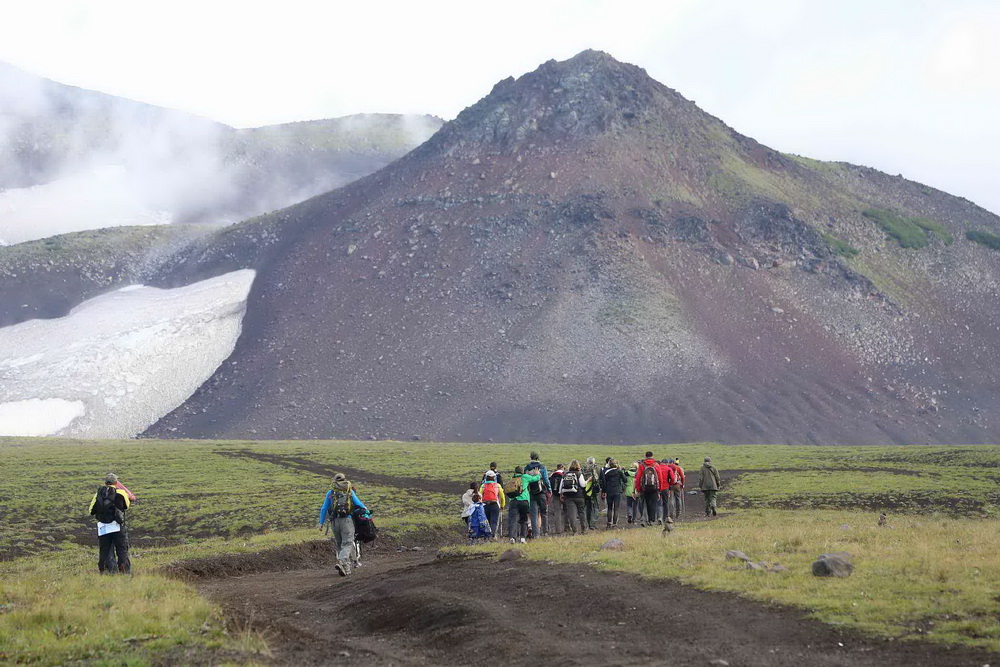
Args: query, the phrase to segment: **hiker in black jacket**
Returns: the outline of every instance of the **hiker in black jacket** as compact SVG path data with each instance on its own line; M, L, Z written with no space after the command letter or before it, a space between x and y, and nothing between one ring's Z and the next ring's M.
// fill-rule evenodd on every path
M611 459L603 473L602 486L602 495L605 499L607 504L607 528L617 527L622 494L626 488L627 478L615 459Z
M109 473L105 479L105 484L98 488L90 504L89 513L97 518L99 550L98 568L100 573L113 572L114 568L111 558L116 557L118 572L127 574L131 572L128 541L125 523L125 513L130 506L129 496L123 488L118 488L118 477L113 473ZM112 549L116 553L112 557Z

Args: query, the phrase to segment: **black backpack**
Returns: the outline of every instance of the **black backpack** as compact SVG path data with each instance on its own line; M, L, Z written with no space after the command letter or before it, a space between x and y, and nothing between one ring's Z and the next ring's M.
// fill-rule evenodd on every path
M535 482L530 482L528 485L528 489L530 494L540 494L544 492L545 488L541 478ZM529 472L532 474L541 474L540 466L539 468L534 468Z
M114 486L104 485L98 489L93 513L101 523L111 523L123 519L123 515L116 504L117 490Z
M355 540L364 543L369 543L375 541L377 537L378 530L374 523L369 512L356 511L353 516L355 528Z
M580 473L577 471L569 471L564 474L561 491L564 494L576 494L579 490L579 479Z
M654 466L646 466L642 475L642 487L644 492L660 491L659 477Z

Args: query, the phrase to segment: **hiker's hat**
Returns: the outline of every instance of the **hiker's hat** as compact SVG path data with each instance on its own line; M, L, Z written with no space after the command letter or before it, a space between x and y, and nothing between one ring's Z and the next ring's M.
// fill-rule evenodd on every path
M336 472L333 478L335 482L341 482L346 480L346 475L343 473L338 472L337 474Z
M706 456L704 460L706 464L711 462L711 457Z
M108 473L105 478L105 484L109 485L113 485L118 482L118 478L116 474L112 473Z
M496 475L495 471L491 470L489 470L485 473L485 477L490 478L494 478L495 480Z

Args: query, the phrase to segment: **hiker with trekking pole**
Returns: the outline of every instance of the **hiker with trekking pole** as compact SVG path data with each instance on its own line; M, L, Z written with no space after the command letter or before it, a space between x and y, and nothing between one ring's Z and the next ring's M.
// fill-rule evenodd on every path
M349 576L353 567L360 567L360 555L355 542L355 512L359 510L370 518L370 512L358 497L351 483L344 474L339 472L334 475L332 488L327 492L319 517L320 530L324 529L325 524L329 521L333 528L333 537L337 554L337 563L335 567L340 576Z

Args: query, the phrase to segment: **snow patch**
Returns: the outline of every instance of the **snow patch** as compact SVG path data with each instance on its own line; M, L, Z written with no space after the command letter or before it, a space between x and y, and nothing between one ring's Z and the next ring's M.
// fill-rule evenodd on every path
M45 436L54 434L69 426L74 420L84 415L86 411L83 401L69 401L62 399L30 399L18 401L0 403L0 436Z
M80 405L80 413L60 422L70 411L52 411L51 419L39 427L55 427L42 435L106 438L133 437L189 398L233 351L241 330L247 297L256 272L241 270L172 290L133 285L84 302L63 318L29 321L0 329L0 378L0 407L6 406L12 417L0 420L0 434L11 424L31 423L39 402L58 401L62 404Z

